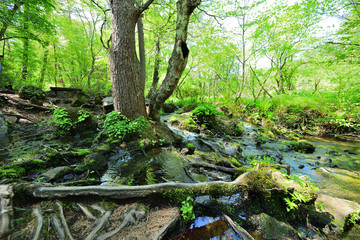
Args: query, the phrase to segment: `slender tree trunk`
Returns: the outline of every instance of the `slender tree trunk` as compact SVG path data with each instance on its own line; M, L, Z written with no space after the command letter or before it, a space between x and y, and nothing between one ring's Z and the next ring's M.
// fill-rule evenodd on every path
M43 60L43 65L41 70L40 79L40 83L43 84L45 78L45 74L47 66L48 60L48 55L49 51L48 47L49 43L47 41L45 45L45 50Z
M54 75L54 79L55 87L57 87L57 82L58 66L58 61L56 49L56 45L55 44L53 45L54 51L55 60L54 67L55 72Z
M194 10L201 2L201 0L179 0L177 3L177 22L175 42L172 54L169 63L166 76L163 82L150 102L150 108L149 117L156 121L160 120L159 112L163 104L171 95L175 89L182 74L186 66L189 54L189 50L186 43L187 37L187 31L190 17Z
M156 41L156 45L155 62L154 67L153 80L152 85L148 94L146 98L148 99L152 99L153 98L155 94L157 89L157 85L159 80L159 76L160 60L160 39L159 35Z
M119 112L132 119L133 119L139 116L146 116L144 90L144 86L142 83L140 76L140 65L136 53L135 28L140 12L134 0L112 0L111 3L112 18L113 22L112 41L109 59L110 79L111 79L114 104L114 109Z
M29 54L28 56L29 48L29 39L25 38L27 39L23 39L23 59L22 66L22 80L25 81L27 79L28 75L28 70ZM24 32L28 31L28 25L25 21L24 28Z

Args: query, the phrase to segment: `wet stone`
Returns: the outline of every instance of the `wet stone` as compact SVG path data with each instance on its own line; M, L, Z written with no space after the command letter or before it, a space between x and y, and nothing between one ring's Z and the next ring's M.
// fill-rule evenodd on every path
M274 218L264 213L260 213L262 214L255 215L251 217L250 216L250 221L258 231L260 231L265 239L294 239L299 239L298 232L291 226L283 222L281 222Z
M49 170L42 174L42 176L46 178L48 181L52 181L57 180L67 174L72 171L71 168L64 166L60 167L57 167Z

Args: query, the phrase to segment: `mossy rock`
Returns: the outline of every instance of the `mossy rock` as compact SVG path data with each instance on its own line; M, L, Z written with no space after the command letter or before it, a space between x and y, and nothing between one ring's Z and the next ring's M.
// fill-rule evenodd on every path
M21 87L18 93L20 97L20 98L28 100L32 98L34 98L40 101L44 101L46 97L46 96L45 92L41 89L31 85L29 85Z
M53 121L55 124L55 126L60 134L65 135L73 135L78 133L82 134L87 132L96 130L97 126L97 118L90 113L80 108L74 108L71 107L67 108L59 108L60 111L55 110L53 116Z
M295 151L298 152L310 154L314 152L315 151L315 147L310 143L305 141L300 141L298 142L292 141L288 143L288 145L290 149Z
M100 172L106 169L107 165L106 159L104 155L100 153L94 153L85 157L84 161L74 169L77 172L84 172L89 170L90 171L95 171Z
M74 107L78 107L85 106L89 104L89 96L86 94L82 92L80 92L76 94L73 99L71 103L71 106Z
M193 143L189 142L187 142L186 145L186 147L188 150L186 154L189 154L190 155L194 153L196 148L195 147Z
M216 116L216 124L215 131L225 136L240 136L243 134L244 130L244 126L242 122L237 122L230 119L227 116L223 115L220 115Z
M177 110L177 106L173 103L164 103L162 107L162 108L165 114L166 113L172 113L176 111Z
M187 130L187 131L199 133L200 132L197 126L195 121L191 118L187 118L185 119L181 122L179 126L181 128L179 129Z
M264 213L260 213L262 214L255 215L250 217L250 221L257 230L261 232L265 239L277 239L281 240L290 239L294 240L296 239L300 239L298 232L290 225L284 222L279 221L276 219Z

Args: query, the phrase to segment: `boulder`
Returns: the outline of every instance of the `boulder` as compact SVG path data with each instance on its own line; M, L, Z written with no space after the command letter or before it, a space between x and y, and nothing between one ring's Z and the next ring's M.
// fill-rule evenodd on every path
M42 176L46 178L46 180L50 181L54 181L59 179L67 174L72 171L70 167L64 166L60 166L62 167L57 167L49 170L43 173L42 172Z
M330 234L340 235L344 228L346 218L351 214L359 210L360 209L360 205L357 203L349 200L332 197L324 194L319 194L315 204L322 205L324 209L323 212L331 216L331 222L325 222L326 226L324 229L324 231ZM319 220L318 213L314 213L313 215L310 215L310 222L315 226L319 226Z
M107 97L103 99L102 102L103 109L105 113L108 113L114 110L113 102L113 98L111 97Z
M313 153L315 151L315 147L310 143L305 141L301 141L297 142L293 141L288 144L288 145L290 149L295 151L298 152L309 154Z
M162 107L162 108L165 114L166 113L172 113L176 111L177 110L177 106L175 104L171 103L164 103Z
M105 169L107 165L106 159L104 155L100 153L94 153L85 157L84 161L74 169L77 172L83 172L88 170L91 171L101 171Z
M278 240L287 239L300 239L298 233L293 227L286 223L278 221L278 220L264 213L260 213L262 214L255 215L250 217L249 219L252 224L262 235L265 239L280 239Z
M74 97L71 103L71 106L74 107L80 107L84 105L88 105L89 103L89 99L90 99L88 95L82 92L78 92Z

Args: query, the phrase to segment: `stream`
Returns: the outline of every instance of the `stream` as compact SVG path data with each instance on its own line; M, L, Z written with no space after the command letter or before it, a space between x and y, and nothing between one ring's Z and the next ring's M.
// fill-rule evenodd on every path
M258 145L257 138L257 128L249 124L244 125L244 134L240 137L227 138L223 137L213 137L181 130L169 125L167 120L171 115L163 115L162 119L173 131L182 137L184 141L193 143L197 151L195 161L214 153L209 147L210 144L225 156L234 158L244 164L248 164L253 159L260 156L268 156L273 158L277 163L290 165L291 175L306 175L310 181L316 183L322 193L339 198L346 199L360 203L360 142L342 142L335 139L330 139L315 137L309 137L305 139L315 147L315 152L311 154L300 153L289 150L284 139L270 140ZM232 180L230 175L212 170L206 172L187 170L185 166L189 161L186 156L181 155L174 149L154 149L147 153L139 152L134 153L123 149L119 149L112 152L112 156L107 156L108 168L100 179L102 186L115 182L125 183L129 185L140 185L168 181L188 182L221 180L226 181ZM212 200L205 196L194 200L207 210L196 212L197 216L187 228L182 228L174 232L171 239L242 239L226 223L217 212L209 210ZM55 145L49 138L50 131L45 129L35 133L31 130L19 130L20 134L13 134L10 140L0 151L0 157L7 162L16 157L25 157L39 151L45 145ZM240 208L238 198L243 197L239 194L231 197L221 197L216 201ZM67 139L69 147L89 147L89 142L78 139ZM320 166L327 170L329 174L324 174L318 170ZM236 215L241 218L245 218L243 211L239 210ZM265 239L253 232L253 237L260 240ZM242 152L238 152L238 146L242 147Z

